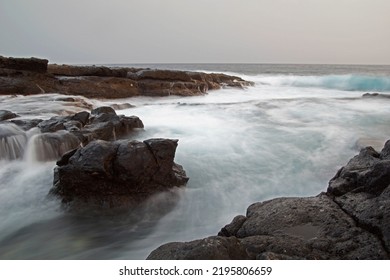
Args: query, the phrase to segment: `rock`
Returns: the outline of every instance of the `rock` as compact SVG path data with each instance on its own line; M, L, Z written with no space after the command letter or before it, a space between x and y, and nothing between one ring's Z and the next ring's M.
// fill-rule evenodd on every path
M103 106L92 110L91 113L91 115L109 114L117 115L116 114L116 113L114 109L108 106Z
M26 131L31 129L37 127L39 123L40 123L44 120L40 119L26 119L22 120L11 120L10 122L15 124L16 125Z
M149 260L218 260L241 259L248 259L245 249L235 237L221 238L223 237L210 237L201 240L197 240L189 242L175 242L166 244L153 251L147 258Z
M0 110L0 121L8 120L14 118L18 117L20 116L10 111L6 110Z
M173 160L178 140L162 139L150 139L143 142L128 140L123 140L112 142L108 142L100 140L94 141L70 154L65 154L56 167L54 185L51 193L62 198L63 202L75 209L80 205L86 204L101 207L120 207L124 205L130 205L141 202L152 195L172 188L185 185L188 180L182 167L176 164Z
M128 103L123 103L121 104L111 104L110 106L115 110L122 110L130 108L134 108L135 106Z
M119 69L113 69L103 66L76 66L66 65L48 64L48 72L54 75L61 76L70 76L74 77L81 76L89 76L110 77L126 77L129 70L125 68Z
M105 140L107 141L120 139L127 136L136 129L142 129L144 126L141 120L135 116L118 116L115 111L110 107L105 106L93 109L90 113L83 111L70 116L56 116L47 120L41 121L38 125L42 133L54 132L64 130L71 132L85 145L92 140Z
M235 236L240 228L241 228L243 224L246 220L247 219L245 216L239 215L240 216L236 216L231 223L222 228L220 232L219 231L218 236L224 236L226 237Z
M142 95L153 96L164 96L173 95L186 96L203 95L209 90L217 89L226 86L243 88L254 84L237 77L216 73L210 74L195 72L151 69L123 68L111 68L103 66L82 66L60 65L48 65L46 60L42 62L46 66L41 69L37 66L32 67L22 59L15 62L12 58L2 58L4 63L0 65L0 94L36 94L50 92L55 92L68 95L79 95L90 98L124 98ZM26 61L39 65L40 61L33 59L26 59ZM61 100L67 102L73 102L71 99Z
M364 98L390 98L390 95L386 94L374 93L366 93L361 96Z
M390 259L390 253L390 141L387 141L380 154L370 147L363 148L360 153L348 162L346 166L340 169L330 181L327 193L322 193L315 197L293 198L279 198L252 204L247 210L246 216L237 216L232 222L220 230L218 239L214 236L190 242L181 242L169 243L158 248L149 255L148 259L202 259L213 256L222 259L360 259ZM203 245L218 240L219 244L231 244L232 237L236 248L242 248L245 254L237 253L232 254L226 253L218 254L217 250L225 250L214 245L207 247Z
M0 57L0 68L12 69L17 70L22 70L35 72L44 73L47 71L48 60L44 59L34 58L35 57L29 58L14 58L10 57L8 58L1 56Z
M390 184L390 159L387 159L386 152L390 143L386 143L382 157L371 147L363 148L359 154L349 161L347 165L339 170L335 176L335 177L330 180L328 189L328 193L338 196L354 190L366 191L369 193L379 194Z

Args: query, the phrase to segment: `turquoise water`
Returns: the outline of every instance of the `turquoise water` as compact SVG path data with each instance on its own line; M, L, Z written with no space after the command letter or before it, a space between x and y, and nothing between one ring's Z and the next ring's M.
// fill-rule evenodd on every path
M256 86L243 89L224 89L210 92L206 96L190 97L136 98L110 101L88 100L96 106L117 103L131 103L137 107L119 111L118 114L137 115L143 120L146 129L135 137L140 140L155 137L165 137L179 139L176 162L182 165L190 178L187 187L173 191L178 199L174 201L170 195L159 195L138 209L126 212L101 214L87 213L77 214L65 213L55 199L45 196L51 187L54 162L41 163L25 159L14 161L0 160L0 211L3 218L0 222L0 259L143 259L154 249L165 242L191 240L215 234L236 215L243 214L251 203L279 196L310 196L326 190L329 179L364 145L373 145L378 150L390 136L390 98L361 98L365 92L379 92L389 94L390 66L380 66L219 65L146 65L151 68L163 68L214 71L233 73L254 82ZM39 110L43 103L42 97L34 97L10 99L1 97L2 106L22 115L48 117L61 111L65 105Z

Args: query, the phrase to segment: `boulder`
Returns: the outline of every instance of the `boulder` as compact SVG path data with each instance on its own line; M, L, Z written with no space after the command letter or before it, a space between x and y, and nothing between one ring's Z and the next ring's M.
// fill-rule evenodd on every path
M248 208L245 216L237 216L232 222L221 229L218 237L214 236L189 242L178 242L165 244L156 249L149 255L148 259L204 259L215 257L223 259L390 259L390 252L390 141L387 141L381 152L377 152L371 147L366 147L345 166L330 180L327 192L314 197L292 198L278 198L253 204ZM226 248L234 246L235 250L233 254L227 252Z
M145 141L125 140L110 142L99 140L94 141L83 147L64 155L56 164L54 184L51 193L61 198L64 203L76 209L81 205L89 205L106 208L119 207L137 204L154 194L185 185L188 180L182 167L173 161L178 140L164 139L150 139Z

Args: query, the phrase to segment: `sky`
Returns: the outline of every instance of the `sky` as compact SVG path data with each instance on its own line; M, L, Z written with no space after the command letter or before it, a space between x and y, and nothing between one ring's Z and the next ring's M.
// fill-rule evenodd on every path
M324 64L390 64L390 0L384 0L127 0L0 0L0 55L18 57L38 57L47 58L52 63L102 64L107 63L301 63Z

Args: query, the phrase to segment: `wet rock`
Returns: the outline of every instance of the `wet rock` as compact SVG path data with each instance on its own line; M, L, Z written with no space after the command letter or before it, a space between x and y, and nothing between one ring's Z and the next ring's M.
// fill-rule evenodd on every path
M26 131L27 131L38 126L38 124L42 122L44 120L40 119L23 119L18 120L11 120L10 122L14 123L16 125Z
M8 120L14 118L18 117L20 116L10 111L6 110L0 110L0 121Z
M0 94L35 94L51 92L55 92L68 95L79 95L90 98L124 98L142 95L153 96L164 96L173 95L186 96L203 95L209 90L218 89L225 86L242 88L254 84L240 78L223 74L216 73L210 74L195 72L152 69L122 68L111 68L103 66L82 66L60 65L48 65L46 60L47 73L42 67L42 71L28 65L20 62L13 64L15 67L6 66L6 63L0 64ZM64 102L73 102L72 99L63 99ZM13 61L10 59L4 58L4 61Z
M90 141L99 139L107 141L120 139L128 135L136 129L142 129L144 126L142 122L138 117L134 116L127 117L122 115L118 116L115 111L110 107L104 106L92 110L90 113L84 111L68 116L56 116L47 120L41 121L38 125L42 133L54 132L64 130L71 132L85 145Z
M55 171L54 186L51 193L62 198L63 202L69 205L74 209L81 205L86 204L101 207L120 207L124 205L131 205L142 201L154 194L185 185L188 180L182 167L176 164L173 160L178 140L162 139L151 139L143 142L128 140L123 140L112 142L108 142L100 140L94 141L82 148L67 154L59 161Z
M244 249L246 255L239 254L235 255L228 254L218 255L216 246L203 246L209 240L215 240L216 236L190 242L179 242L163 245L152 252L148 258L153 259L201 259L210 256L216 256L222 259L341 259L390 259L390 249L390 140L379 153L370 147L365 148L342 168L337 173L330 181L327 193L322 193L315 197L293 198L278 198L252 204L247 210L246 216L238 216L218 233L220 244L228 242L229 238L236 238L237 246Z
M126 77L128 72L132 70L125 68L121 68L113 69L108 67L102 66L78 66L66 65L48 64L48 72L54 75L61 76L87 76L110 77Z
M245 249L238 240L237 238L233 237L223 238L217 236L189 242L174 242L163 245L149 255L147 259L150 260L218 260L241 259L249 259Z
M328 193L338 196L354 190L366 191L369 193L379 194L390 184L390 159L387 159L387 147L385 148L382 156L371 147L368 147L361 150L359 154L349 161L347 165L340 169L334 177L329 181ZM386 143L386 146L390 146L390 143Z

